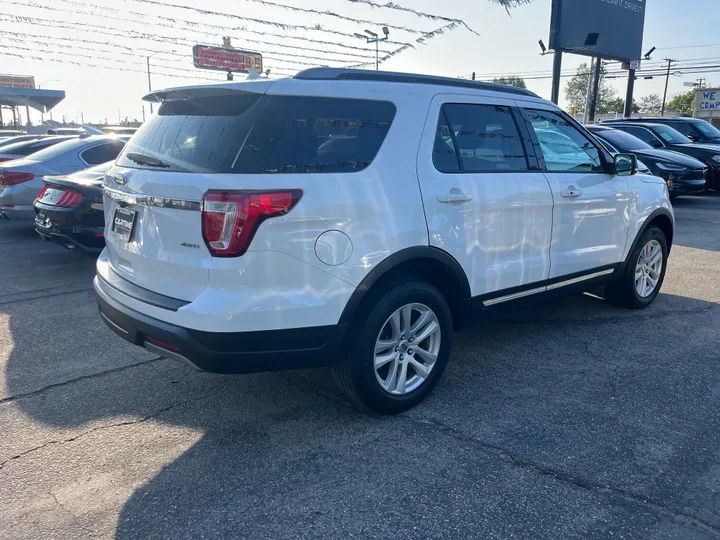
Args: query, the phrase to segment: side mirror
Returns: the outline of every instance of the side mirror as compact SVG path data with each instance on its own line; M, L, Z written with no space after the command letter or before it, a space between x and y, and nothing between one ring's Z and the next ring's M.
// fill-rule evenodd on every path
M638 164L637 157L633 154L616 154L614 157L614 164L615 174L618 176L630 176L636 174L638 169Z
M655 148L663 148L664 146L662 142L656 139L652 139L654 140L651 140L650 145Z

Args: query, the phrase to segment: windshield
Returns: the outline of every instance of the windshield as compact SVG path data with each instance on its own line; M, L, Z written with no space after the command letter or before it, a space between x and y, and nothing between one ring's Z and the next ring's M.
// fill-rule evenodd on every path
M663 139L664 142L672 144L688 144L693 142L690 139L683 135L679 132L672 128L664 125L653 125L653 129L658 136Z
M697 122L693 122L693 126L700 130L704 134L710 137L716 137L720 138L720 131L716 127L709 123L705 121L699 121Z
M619 151L624 152L635 150L652 149L650 145L630 134L623 131L613 129L611 130L592 131L597 136L607 140L616 147Z

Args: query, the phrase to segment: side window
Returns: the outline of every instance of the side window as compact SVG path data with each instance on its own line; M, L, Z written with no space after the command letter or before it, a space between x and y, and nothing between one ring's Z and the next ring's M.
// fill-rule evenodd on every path
M640 127L628 126L622 126L618 128L625 131L647 143L652 145L658 143L656 142L660 140L648 130Z
M518 128L509 107L493 105L455 104L443 104L434 154L436 159L440 137L447 145L449 137L459 155L460 170L464 172L476 172L519 171L528 170L528 164ZM443 119L448 130L447 135L443 133ZM437 170L444 172L436 161Z
M605 172L597 147L567 120L557 113L549 111L527 110L527 116L540 144L547 170L559 172Z
M367 168L376 157L389 131L396 112L396 106L390 102L359 99L328 98L297 96L271 96L266 107L256 122L234 166L233 172L246 173L256 172L289 174L354 172Z
M435 136L435 141L433 151L433 163L438 171L446 173L460 172L459 160L454 141L454 134L451 133L444 111L441 110L438 124Z
M125 144L117 142L111 142L109 143L101 144L88 149L81 153L81 158L87 163L91 165L95 165L107 162L116 159Z
M666 124L682 134L686 136L695 134L695 131L690 123L691 122L669 122Z

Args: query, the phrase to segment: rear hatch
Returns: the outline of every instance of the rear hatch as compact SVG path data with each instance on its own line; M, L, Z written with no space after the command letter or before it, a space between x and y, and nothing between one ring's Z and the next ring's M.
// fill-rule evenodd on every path
M347 173L364 169L375 157L395 115L393 103L361 99L331 98L268 92L270 81L166 91L159 94L163 101L158 114L145 123L130 141L105 179L106 243L111 266L122 277L150 291L191 302L204 292L213 272L229 272L239 287L243 285L242 261L233 261L249 249L255 233L265 220L288 213L303 196L311 198L309 181L320 173ZM314 186L331 185L327 182L315 182Z
M203 238L201 206L203 195L211 188L238 189L237 176L229 174L247 135L264 103L264 93L272 83L267 80L250 83L185 89L158 93L153 95L163 100L158 113L147 121L133 137L106 176L104 183L107 251L111 268L123 278L146 289L178 299L193 301L207 288L213 259Z

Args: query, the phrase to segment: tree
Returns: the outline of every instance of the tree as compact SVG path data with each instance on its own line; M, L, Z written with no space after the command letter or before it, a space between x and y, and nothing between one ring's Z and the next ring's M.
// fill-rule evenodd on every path
M566 99L570 102L566 110L572 115L582 114L585 109L590 71L589 67L587 63L583 63L578 67L577 74L570 79L565 88ZM606 71L603 65L601 69L596 110L597 114L602 114L612 110L610 103L617 98L616 91L606 79Z
M618 113L622 115L625 109L625 98L617 97L607 102L607 111L602 112L608 113L613 112ZM631 105L632 112L636 113L640 112L640 108L636 101L633 98L632 107Z
M639 103L641 113L649 113L660 114L662 110L663 101L659 94L651 94L646 96L641 97Z
M678 112L688 116L691 116L693 112L693 105L695 90L691 90L685 94L676 96L668 103L667 108L668 110Z
M527 86L523 78L514 76L504 76L493 79L494 84L495 83L509 85L518 87L523 89L527 89Z

